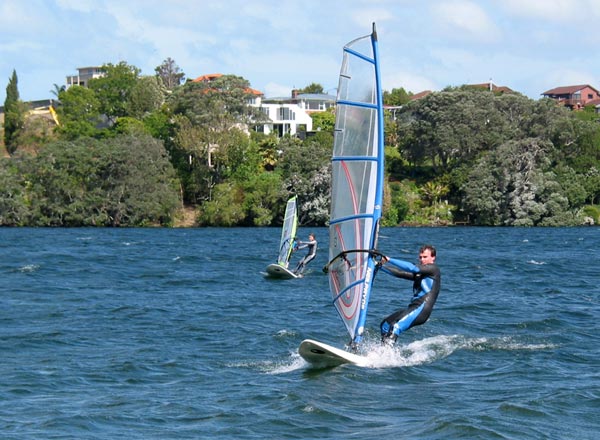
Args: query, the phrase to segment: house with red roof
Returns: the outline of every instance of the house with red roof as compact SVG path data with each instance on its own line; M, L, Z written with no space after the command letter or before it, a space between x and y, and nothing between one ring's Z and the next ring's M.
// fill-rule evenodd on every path
M490 82L475 84L464 84L462 87L473 89L485 89L499 95L507 93L516 93L512 89L506 86L499 86L495 84L491 81ZM410 96L410 101L414 101L425 97L432 93L431 89L420 92Z
M542 93L542 96L556 100L560 104L568 107L574 110L579 110L589 104L593 104L599 100L600 100L600 92L595 88L587 84L582 85L563 86L554 88Z
M489 82L477 84L469 84L464 86L469 88L473 88L486 89L497 94L516 93L512 89L506 86L499 86L495 84L490 80Z
M430 90L427 90L414 94L409 97L409 100L412 101L420 99L425 97L432 93L432 91Z
M219 73L215 73L213 74L208 74L202 75L190 81L200 83L209 83L222 76L224 75ZM245 93L246 92L253 96L258 97L262 97L263 93L255 89L249 88L245 89Z

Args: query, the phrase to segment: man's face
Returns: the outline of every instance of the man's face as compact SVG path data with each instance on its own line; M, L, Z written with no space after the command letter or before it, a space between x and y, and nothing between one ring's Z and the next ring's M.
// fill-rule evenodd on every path
M431 250L427 249L425 249L419 254L419 258L420 264L433 264L435 261L435 257L431 255Z

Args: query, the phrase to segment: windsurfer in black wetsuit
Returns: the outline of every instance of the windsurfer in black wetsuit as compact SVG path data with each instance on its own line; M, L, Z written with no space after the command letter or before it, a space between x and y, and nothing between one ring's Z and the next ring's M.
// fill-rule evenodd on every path
M400 333L414 326L424 324L430 315L439 293L441 282L441 273L435 262L436 256L436 249L430 245L423 245L419 251L419 262L418 266L402 260L392 259L384 256L381 261L381 270L397 277L413 281L413 297L407 308L396 311L382 321L380 325L383 343L393 345Z
M309 241L306 242L302 241L298 241L295 250L303 249L308 247L308 253L298 262L297 266L293 272L298 275L302 275L305 269L306 265L316 257L317 247L317 242L313 233L308 235Z

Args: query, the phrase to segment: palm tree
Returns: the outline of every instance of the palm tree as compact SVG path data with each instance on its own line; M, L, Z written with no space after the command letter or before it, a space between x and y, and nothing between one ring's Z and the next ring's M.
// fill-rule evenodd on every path
M64 85L60 86L55 83L54 85L53 83L53 89L49 91L58 99L61 92L63 92L66 90L66 86Z

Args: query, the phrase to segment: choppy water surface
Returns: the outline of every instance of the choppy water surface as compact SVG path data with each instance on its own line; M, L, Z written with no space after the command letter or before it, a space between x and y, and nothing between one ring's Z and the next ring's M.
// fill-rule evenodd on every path
M5 439L172 439L203 438L378 439L382 437L432 439L464 438L493 439L594 439L599 431L600 397L600 326L598 250L600 246L600 228L398 228L381 230L380 249L393 256L414 261L420 244L428 241L438 247L438 262L442 270L442 291L429 323L406 332L394 349L381 348L377 336L380 319L410 300L410 283L382 274L377 276L370 306L367 337L362 351L372 362L369 368L346 366L325 370L311 369L296 353L301 339L314 338L342 347L349 339L329 300L327 278L320 270L326 262L327 230L301 228L302 237L314 230L322 247L305 279L282 281L265 279L261 271L276 258L280 230L271 229L0 229L0 431Z

